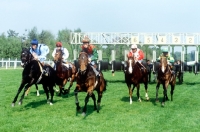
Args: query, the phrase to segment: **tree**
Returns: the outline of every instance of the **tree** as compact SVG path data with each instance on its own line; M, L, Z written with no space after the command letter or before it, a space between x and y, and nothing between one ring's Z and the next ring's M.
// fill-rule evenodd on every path
M8 33L8 37L17 37L19 33L17 33L13 30L10 29L6 32Z

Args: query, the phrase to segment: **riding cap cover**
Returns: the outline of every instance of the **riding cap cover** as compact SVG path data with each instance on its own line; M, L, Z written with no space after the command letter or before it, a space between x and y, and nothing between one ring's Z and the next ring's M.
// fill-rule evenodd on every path
M168 52L168 50L169 49L166 48L162 49L162 52Z
M31 42L32 45L38 45L38 40L37 39L33 39Z
M56 46L58 47L62 47L62 43L60 42L56 42Z
M87 37L85 37L82 41L82 43L90 43L90 39Z
M137 45L136 44L132 44L131 47L131 49L136 49L137 47Z

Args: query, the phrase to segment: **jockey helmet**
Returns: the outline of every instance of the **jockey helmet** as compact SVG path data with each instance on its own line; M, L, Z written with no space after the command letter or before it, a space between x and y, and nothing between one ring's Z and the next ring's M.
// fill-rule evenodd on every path
M161 52L164 52L168 53L168 49L166 48L165 48L161 50L163 51Z
M82 40L82 43L90 43L90 40L87 36L83 38L85 39Z
M136 49L137 47L137 45L136 44L132 44L131 47L131 49Z
M56 42L56 46L58 47L62 47L62 43L60 42Z
M38 45L38 40L37 39L33 39L31 42L32 45Z

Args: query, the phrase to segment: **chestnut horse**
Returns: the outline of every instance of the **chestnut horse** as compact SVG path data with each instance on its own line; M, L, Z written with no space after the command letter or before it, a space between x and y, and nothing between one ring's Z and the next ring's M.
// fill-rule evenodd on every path
M76 77L77 77L76 80L77 82L75 90L74 89L76 107L76 112L80 111L81 107L79 106L78 93L79 92L87 92L87 96L85 98L85 104L83 108L82 113L84 116L86 113L87 108L87 104L90 98L91 96L94 102L94 110L98 110L96 111L99 112L101 100L103 92L104 91L106 90L106 80L105 80L103 75L101 71L100 73L100 77L96 77L95 73L91 65L89 64L88 59L88 54L84 52L81 52L79 55L78 63L79 67L79 70ZM96 99L95 95L93 91L97 91L98 95L97 104L96 106Z
M125 81L128 87L129 91L130 100L130 104L132 104L132 94L135 87L137 87L137 97L140 102L141 102L140 93L139 94L140 87L140 83L144 83L145 90L146 94L145 93L146 100L149 100L147 89L148 89L148 73L146 68L142 69L140 68L138 63L140 62L136 62L134 57L128 57L127 64L127 66L125 70ZM131 86L133 83L133 87L131 90Z
M163 93L164 97L163 96L162 106L166 105L165 104L165 101L168 100L167 91L168 86L170 83L171 87L171 101L173 101L173 93L175 88L176 80L176 75L174 74L172 74L171 67L172 66L168 65L167 58L165 57L160 57L160 66L158 70L157 80L156 93L156 101L160 101L158 99L158 92L160 84L164 85L163 86L163 91L164 89Z
M55 53L54 59L56 71L56 84L59 85L60 93L59 91L59 95L60 97L62 93L65 94L65 93L69 93L74 81L75 80L76 68L73 64L68 62L67 64L65 63L64 65L62 58L63 53L61 49L57 49L59 50L56 50L56 55ZM70 85L69 85L68 89L64 89L64 88L68 81L70 81Z

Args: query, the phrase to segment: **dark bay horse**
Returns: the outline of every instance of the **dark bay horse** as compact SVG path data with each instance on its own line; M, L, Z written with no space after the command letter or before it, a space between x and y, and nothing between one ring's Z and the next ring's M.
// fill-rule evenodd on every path
M60 96L63 92L63 94L68 93L70 92L70 88L71 88L75 79L76 72L77 72L76 68L73 64L68 62L67 64L64 64L62 60L62 57L63 53L61 49L57 49L59 50L56 50L56 55L55 53L54 59L56 71L56 76L57 76L56 80L56 84L59 85L60 90L59 94ZM68 80L70 81L70 85L69 85L68 89L65 90L64 88L68 81Z
M79 67L79 71L78 71L76 80L77 82L75 90L74 89L76 107L77 112L80 111L81 107L79 106L78 93L79 92L87 92L87 96L85 98L85 104L82 111L82 114L85 115L87 110L87 104L89 100L89 99L91 96L94 102L94 110L98 110L96 111L99 112L101 100L103 92L104 91L106 90L106 80L105 80L103 75L101 71L100 73L100 77L96 77L95 73L92 67L89 63L88 61L88 57L87 53L83 52L82 51L79 55L78 63ZM96 99L95 95L93 91L97 91L98 95L97 104L96 106Z
M34 84L42 84L47 97L47 103L50 103L51 106L53 103L54 90L53 88L55 85L55 73L54 69L50 66L45 64L43 68L47 71L48 71L49 75L47 76L43 75L42 72L42 64L40 64L40 62L36 60L34 60L34 58L30 52L29 49L24 48L21 53L21 59L23 63L27 63L26 64L23 70L22 75L22 79L20 87L19 87L16 95L13 100L12 105L14 108L15 102L16 102L19 95L23 88L24 88L24 91L19 101L19 105L21 105L24 98L25 93L29 87L30 87ZM50 91L51 98L49 98L49 93Z
M139 94L140 87L140 83L144 83L145 89L146 94L145 95L146 99L149 100L147 89L148 89L148 73L146 68L145 67L142 71L141 69L137 63L138 63L140 62L136 62L134 57L128 57L127 64L127 66L125 70L125 81L128 87L129 91L130 100L130 104L132 104L132 94L135 87L137 87L137 97L140 102L141 102L140 93ZM131 86L133 83L133 88L131 88Z
M165 104L165 101L168 100L167 91L168 86L170 83L171 87L171 101L173 101L173 93L175 88L176 80L176 75L174 74L172 74L171 68L167 61L167 58L165 57L160 57L160 66L158 70L157 80L156 93L156 101L160 101L158 99L158 91L161 83L163 86L163 91L164 89L163 94L164 96L162 102L162 106L166 105Z
M22 59L23 59L23 61L21 60L21 66L24 68L25 67L27 63L24 61L24 58L22 58L22 55L25 53L21 53L21 55L20 59ZM37 84L35 84L37 96L39 96L40 95ZM29 93L31 87L29 87L25 93L25 95L26 97ZM25 51L24 49L23 51Z

